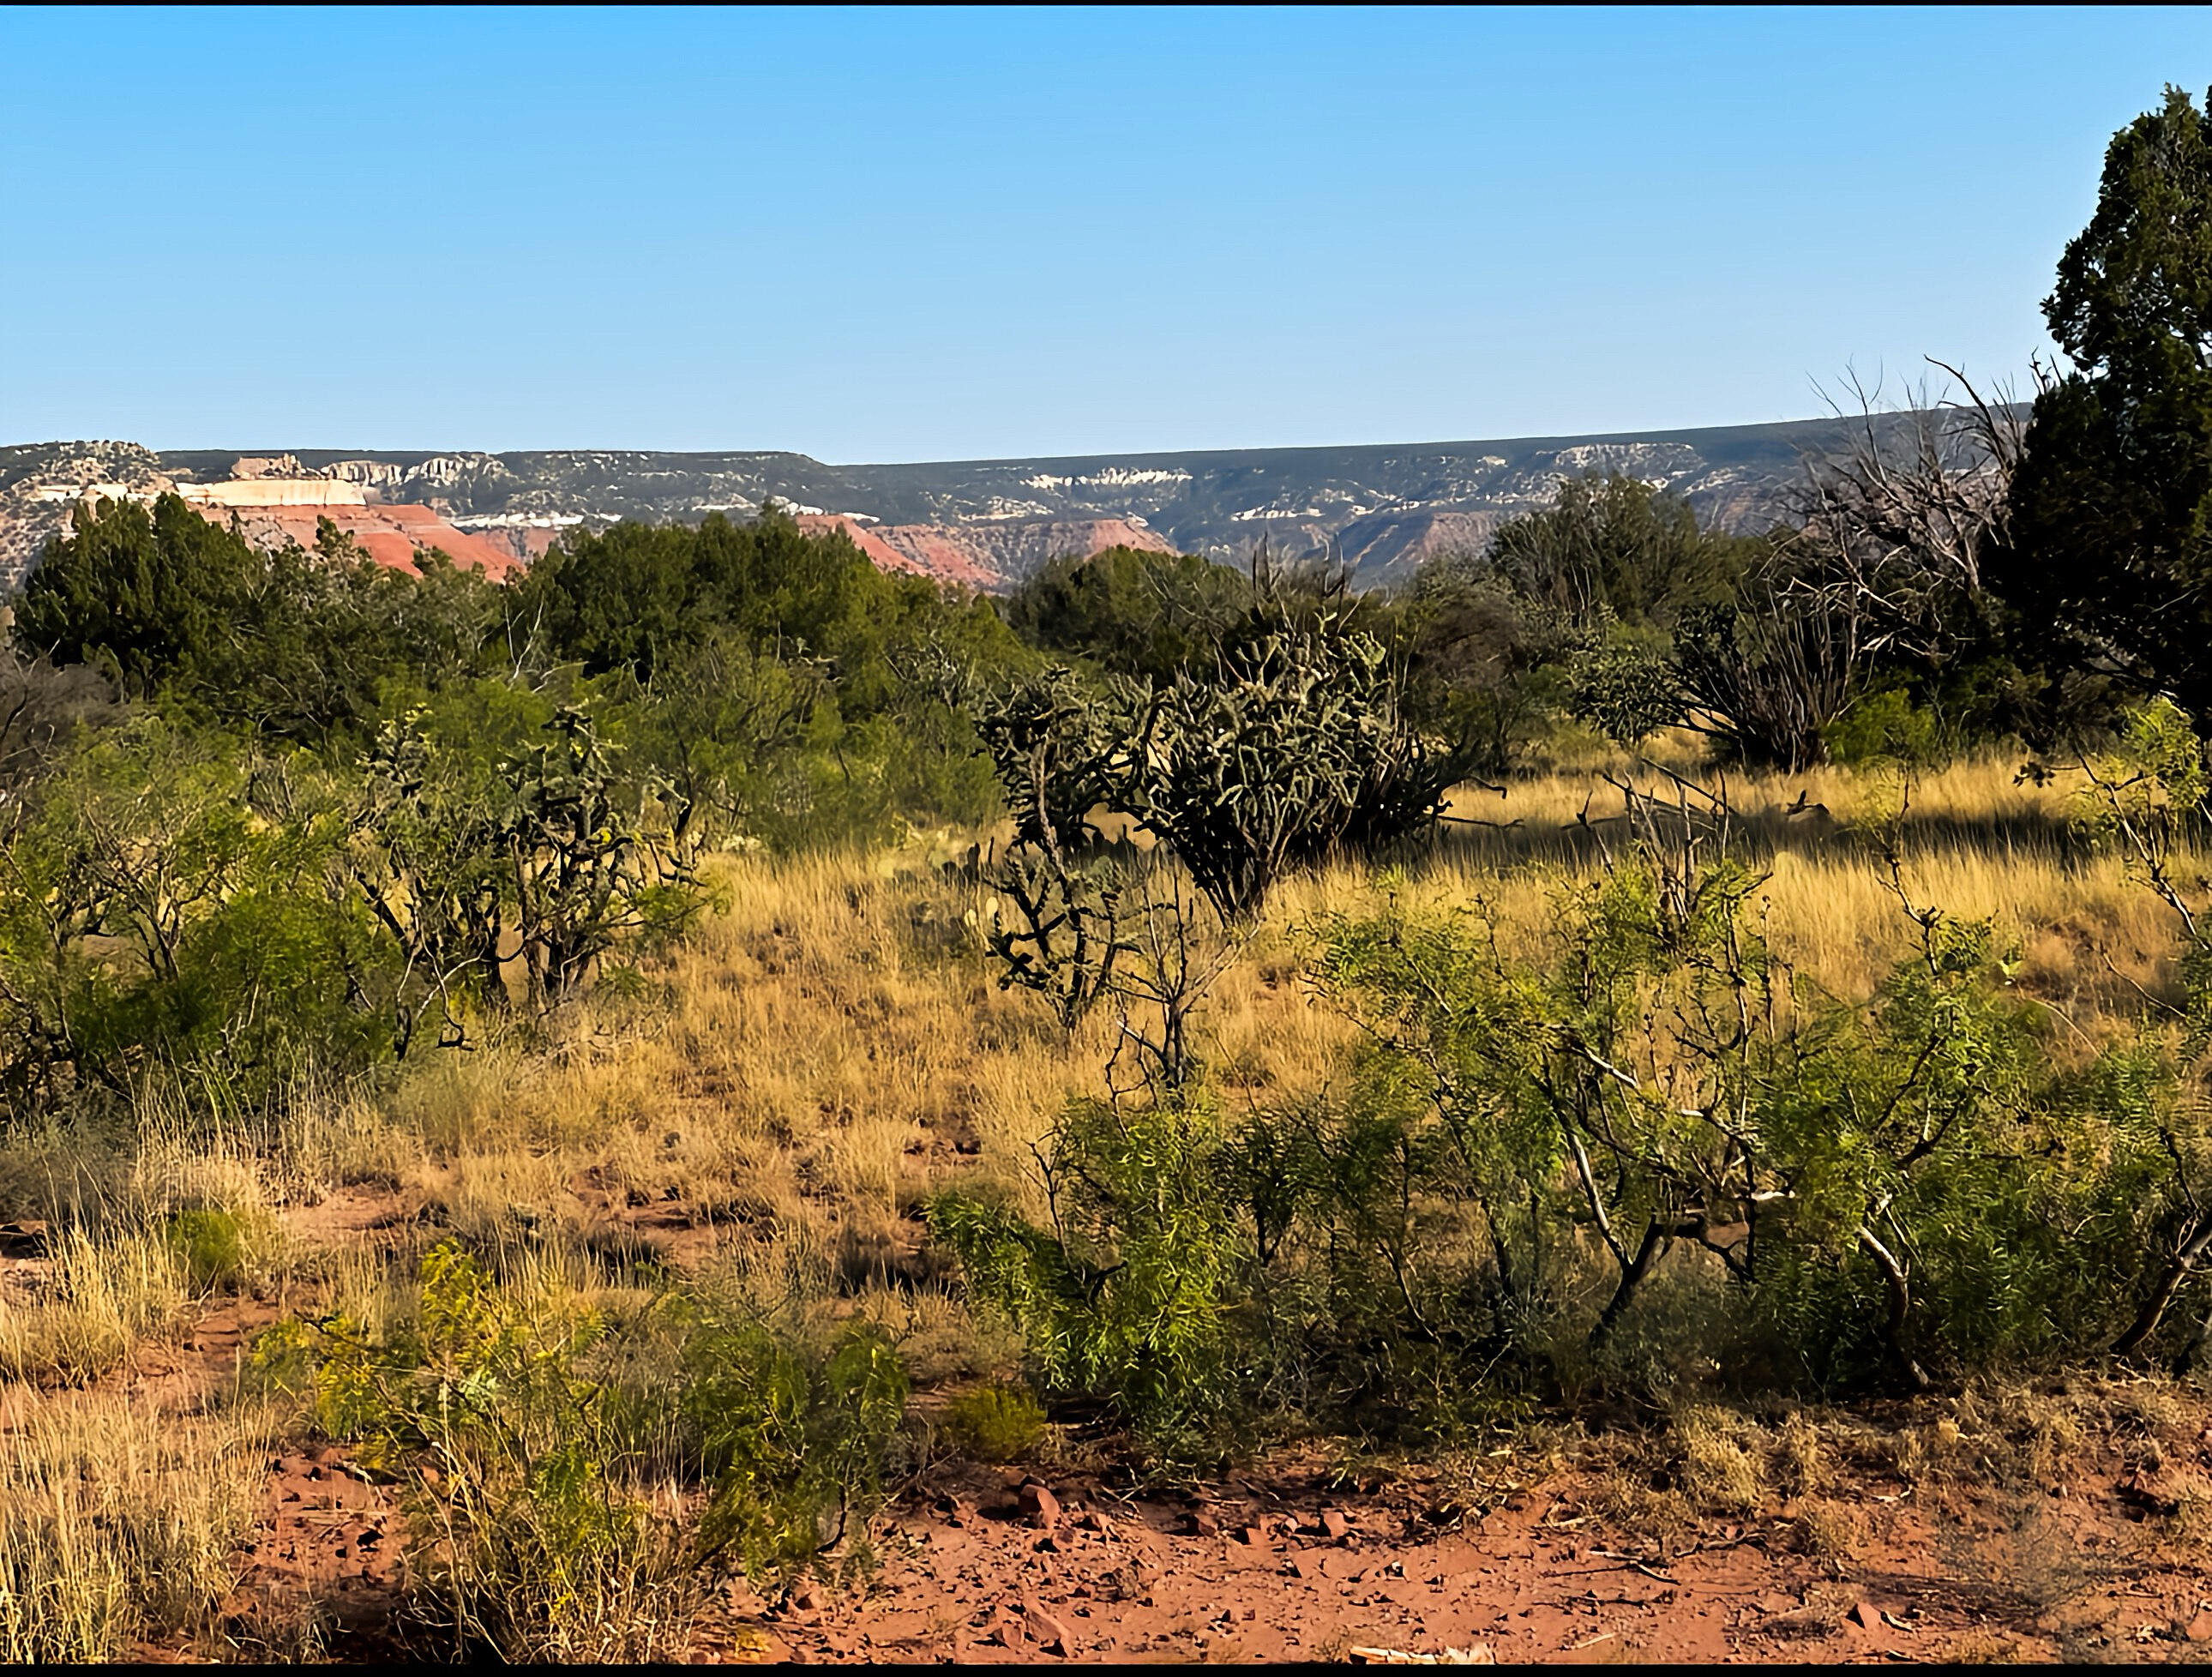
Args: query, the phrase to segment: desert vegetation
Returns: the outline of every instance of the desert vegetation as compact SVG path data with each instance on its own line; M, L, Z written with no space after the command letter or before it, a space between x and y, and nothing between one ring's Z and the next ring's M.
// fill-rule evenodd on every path
M327 527L315 550L264 554L179 502L83 512L15 601L0 726L0 1642L17 1659L423 1652L575 1660L683 1656L756 1610L878 1577L887 1508L982 1464L1057 1465L1128 1487L1200 1486L1301 1449L1432 1487L1455 1520L1559 1474L1650 1575L1723 1519L1840 1577L1869 1519L1849 1480L2056 1494L2093 1436L2124 1456L2157 1541L2187 1542L2209 1491L2141 1488L2195 1426L2212 1303L2212 908L2207 641L2192 616L2211 420L2201 365L2206 118L2179 94L2115 139L2097 219L2068 253L2049 314L2068 361L2025 406L1981 397L1865 421L1860 448L1807 463L1798 518L1759 533L1718 533L1643 482L1593 477L1393 595L1353 595L1323 562L1111 552L1050 566L1001 603L878 572L849 542L781 517L579 534L507 587L443 565L383 569ZM1997 1548L2028 1619L2078 1598L2077 1579L2018 1522ZM347 1566L285 1549L285 1498L343 1481Z

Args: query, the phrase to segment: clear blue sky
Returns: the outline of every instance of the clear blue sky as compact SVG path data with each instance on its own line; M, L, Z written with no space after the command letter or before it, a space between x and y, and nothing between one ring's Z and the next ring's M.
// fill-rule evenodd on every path
M46 12L0 11L0 441L105 435L158 446L788 447L841 462L1513 435L1723 424L1807 415L1844 367L1912 373L1934 352L1986 377L2017 371L2043 339L2039 307L2061 246L2087 217L2108 136L2176 82L2201 94L2212 79L2212 15L2203 11L948 11Z

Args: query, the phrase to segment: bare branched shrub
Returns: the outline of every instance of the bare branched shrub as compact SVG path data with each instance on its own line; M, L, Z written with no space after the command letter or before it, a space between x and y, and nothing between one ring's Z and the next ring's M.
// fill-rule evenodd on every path
M1851 424L1848 443L1832 454L1808 459L1793 511L1802 529L1796 540L1808 559L1793 584L1807 609L1838 611L1862 624L1864 646L1872 653L1898 650L1921 659L1940 659L1955 648L1966 602L1980 595L1984 554L2007 534L2010 482L2024 452L2029 408L2003 390L1985 396L1960 369L1930 358L1950 383L1934 390L1923 380L1900 409L1885 404L1881 388L1849 374L1842 398L1830 398L1832 410ZM2039 362L2033 371L2039 392L2050 385L2049 371Z

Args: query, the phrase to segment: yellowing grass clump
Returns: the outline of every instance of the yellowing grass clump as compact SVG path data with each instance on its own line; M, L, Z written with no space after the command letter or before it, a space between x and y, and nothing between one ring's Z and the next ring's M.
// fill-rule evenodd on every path
M129 1657L139 1639L211 1629L217 1606L234 1582L234 1559L252 1514L258 1439L239 1418L216 1420L166 1415L114 1395L78 1395L17 1402L0 1437L0 1659L19 1663L104 1662Z
M31 1303L17 1299L0 1302L0 1379L81 1384L125 1363L143 1340L168 1333L182 1322L187 1300L187 1265L178 1249L161 1235L137 1232L102 1239L76 1225L55 1236L40 1293Z

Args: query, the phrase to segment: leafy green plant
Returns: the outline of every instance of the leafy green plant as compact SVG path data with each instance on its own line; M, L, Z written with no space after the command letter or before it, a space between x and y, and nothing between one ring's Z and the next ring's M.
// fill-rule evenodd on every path
M423 1258L413 1321L380 1338L344 1318L281 1324L256 1344L253 1366L270 1385L303 1395L326 1435L354 1441L361 1465L407 1486L422 1529L436 1540L418 1558L419 1607L461 1641L513 1658L636 1657L672 1651L704 1582L726 1565L776 1578L814 1565L874 1509L904 1411L905 1375L888 1340L866 1325L849 1328L823 1358L693 1294L665 1294L619 1316L569 1298L517 1294L449 1243ZM696 1521L686 1510L689 1489L705 1492Z
M968 1457L984 1462L1012 1462L1027 1459L1036 1449L1044 1436L1045 1410L1026 1386L995 1382L957 1394L946 1407L944 1426L954 1446Z
M1830 760L1856 769L1892 763L1909 768L1924 768L1935 763L1940 752L1941 738L1937 719L1930 710L1914 704L1909 694L1898 688L1888 688L1862 696L1844 714L1821 729L1821 737Z
M2140 1285L2141 1253L2124 1230L2174 1190L2159 1157L2179 1133L2171 1097L2110 1056L2098 1068L2130 1101L2103 1108L2046 1068L2039 1011L2007 995L1990 927L1905 902L1916 948L1869 999L1828 998L1793 975L1762 942L1753 902L1760 880L1724 854L1699 854L1725 832L1683 815L1670 843L1652 805L1629 793L1633 845L1589 884L1561 887L1548 960L1521 958L1476 912L1340 919L1324 929L1319 975L1368 1029L1363 1079L1376 1110L1397 1109L1407 1170L1425 1136L1434 1166L1407 1180L1407 1200L1460 1200L1491 1261L1471 1265L1504 1325L1564 1309L1596 1354L1682 1249L1726 1275L1737 1305L1737 1365L1818 1383L1887 1377L1920 1384L1928 1361L1965 1364L2089 1342ZM1606 1278L1585 1301L1528 1283L1565 1251ZM1406 1332L1433 1330L1408 1290Z
M108 731L69 760L0 826L0 1077L19 1108L94 1091L120 1104L141 1078L173 1070L224 1091L227 1102L247 1112L269 1109L310 1067L341 1076L375 1064L390 1048L381 1008L395 975L368 916L325 885L343 835L320 787L307 775L295 779L234 741L147 715Z
M1235 1302L1239 1237L1213 1178L1219 1121L1202 1103L1077 1102L1067 1109L1042 1157L1050 1225L1036 1227L1006 1205L958 1194L939 1196L929 1207L932 1230L957 1255L972 1290L1022 1331L1038 1377L1048 1389L1109 1397L1162 1460L1187 1460L1218 1447L1218 1425L1234 1407L1229 1313Z

